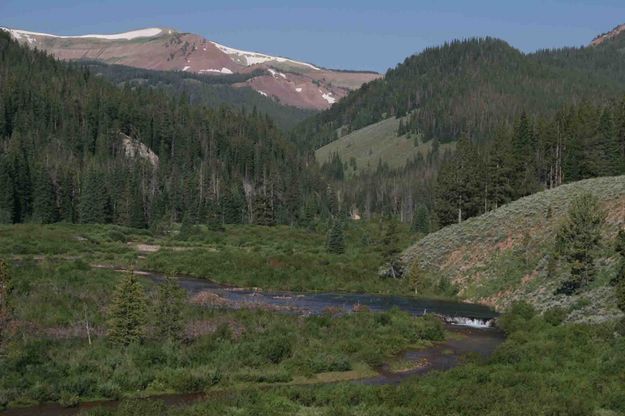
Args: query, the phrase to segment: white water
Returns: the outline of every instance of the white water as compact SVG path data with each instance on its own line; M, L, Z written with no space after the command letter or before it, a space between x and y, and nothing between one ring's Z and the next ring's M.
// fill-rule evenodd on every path
M475 328L489 328L494 326L494 319L465 318L467 317L444 317L446 322L453 325L464 326Z

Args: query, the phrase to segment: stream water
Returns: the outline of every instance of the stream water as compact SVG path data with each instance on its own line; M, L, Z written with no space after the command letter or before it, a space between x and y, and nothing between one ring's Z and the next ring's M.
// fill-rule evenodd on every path
M498 316L496 312L484 305L425 298L391 295L377 295L357 293L308 292L269 291L231 287L219 284L202 279L180 276L176 281L192 296L205 291L217 295L231 306L236 307L253 306L274 308L278 310L292 311L304 314L319 314L329 309L348 312L360 307L365 307L372 311L378 312L387 311L394 307L418 316L428 313L443 316L449 323L466 326L488 327L493 325L493 320ZM162 274L140 271L134 273L142 275L156 283L161 283L165 278Z
M319 314L331 308L335 311L349 312L358 308L364 307L377 312L386 311L395 307L417 316L425 314L435 314L447 321L447 328L451 335L448 340L423 349L406 351L397 358L409 368L404 371L393 371L388 363L380 367L377 376L352 382L367 384L387 384L398 383L407 378L428 373L432 371L446 370L461 364L464 356L469 353L474 353L488 357L504 339L503 333L493 326L497 313L483 305L412 297L346 293L300 293L284 291L266 291L229 287L201 279L186 277L177 277L178 283L192 296L206 292L217 296L226 303L226 307L265 307L290 313L309 314ZM65 408L56 404L45 404L28 408L13 408L0 413L0 415L13 416L39 415L48 416L61 416L77 414L81 410L97 407L115 407L120 403L116 401L87 402L73 408ZM225 392L212 392L199 394L181 394L158 396L139 400L161 400L170 405L182 405L220 395L233 394ZM134 272L159 284L166 278L162 274L139 271Z

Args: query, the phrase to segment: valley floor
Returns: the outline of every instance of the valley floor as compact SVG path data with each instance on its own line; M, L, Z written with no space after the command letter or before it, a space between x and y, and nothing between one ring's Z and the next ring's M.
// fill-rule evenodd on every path
M107 318L115 287L125 274L105 267L139 268L206 277L219 282L243 286L297 290L354 291L385 293L410 293L408 281L378 278L381 227L377 224L359 223L347 229L347 253L333 256L324 252L325 233L285 228L235 227L217 233L198 228L183 241L175 235L155 238L150 232L109 226L37 225L3 226L0 230L0 257L9 260L16 306L11 338L0 356L0 405L15 408L53 401L71 407L80 402L101 399L123 399L117 408L81 409L80 414L97 416L108 415L352 415L545 414L616 415L625 413L625 338L617 334L615 324L585 325L562 324L557 316L539 316L529 307L520 307L499 319L509 338L489 358L475 352L483 352L479 341L475 350L467 349L462 334L449 333L435 316L420 318L394 308L378 314L358 306L348 315L330 307L320 315L307 316L257 308L231 309L211 296L189 298L184 307L183 336L178 342L163 341L154 331L156 313L151 313L144 342L124 348L114 347L107 338ZM173 406L166 400L124 400L130 398L163 394L205 392L205 399ZM461 363L459 367L413 379L404 375L422 373L421 368L440 361L439 370ZM140 279L151 305L157 288L152 279ZM380 370L383 377L402 379L401 385L377 385ZM400 239L406 246L411 237L402 229ZM345 382L365 378L374 384Z

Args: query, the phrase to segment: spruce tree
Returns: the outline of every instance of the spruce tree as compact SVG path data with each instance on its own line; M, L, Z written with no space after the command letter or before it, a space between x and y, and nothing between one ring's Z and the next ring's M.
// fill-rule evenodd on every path
M9 273L7 264L2 260L0 260L0 348L8 336L8 329L13 316L13 308L12 295L13 288L10 274Z
M597 176L612 176L622 174L624 165L619 142L617 132L612 113L607 107L602 113L599 123L599 139L596 148L597 155L595 172Z
M179 286L174 278L168 277L163 283L159 285L155 311L156 325L159 336L163 339L174 341L178 341L182 337L183 323L182 315L186 294L184 289Z
M122 278L116 288L110 308L108 321L109 331L108 335L111 342L116 345L124 346L141 341L145 333L145 327L147 319L147 306L146 297L143 288L132 271Z
M227 191L222 199L222 206L224 222L226 224L241 224L243 221L243 214L245 205L244 198L241 191L237 188L235 188Z
M397 255L400 253L398 230L398 224L394 219L390 219L386 225L382 238L382 252L384 260L388 265L391 276L395 278L402 276L402 266Z
M219 210L219 206L218 203L212 200L208 200L205 204L206 218L207 228L212 231L216 231L217 232L225 230Z
M146 228L147 224L145 212L145 206L142 194L139 185L138 179L133 174L128 184L129 199L128 226L135 228Z
M93 169L89 169L86 173L84 179L81 189L79 209L80 213L80 223L107 223L110 217L109 213L110 209L108 202L108 196L104 184L104 180L103 176Z
M617 300L617 306L625 313L625 229L620 229L616 239L615 250L619 257L619 262L616 274L610 283L615 287L615 292Z
M253 207L254 211L254 223L258 225L267 226L272 226L276 224L273 209L270 198L266 196L261 194L256 196Z
M56 192L54 186L50 177L45 170L41 170L36 178L34 191L33 212L33 219L37 222L44 224L49 224L58 221L59 217L58 209L56 203Z
M430 214L428 208L423 204L418 204L415 211L412 222L411 229L414 232L422 234L428 234L430 231Z
M572 201L567 216L557 231L556 238L556 251L565 257L571 268L571 278L563 283L560 292L570 294L583 287L593 280L595 274L594 257L601 241L601 229L605 221L606 214L599 205L597 198L588 192L579 196Z
M334 254L343 254L345 251L345 244L343 230L343 226L340 222L335 220L333 224L328 233L326 247L328 252Z
M452 158L441 166L438 177L435 190L435 210L438 219L443 226L462 221L479 213L481 208L480 186L478 180L479 176L478 171L480 161L475 147L468 137L464 136L458 141L456 151Z
M14 186L8 165L3 158L0 158L0 223L9 224L15 222L15 199Z

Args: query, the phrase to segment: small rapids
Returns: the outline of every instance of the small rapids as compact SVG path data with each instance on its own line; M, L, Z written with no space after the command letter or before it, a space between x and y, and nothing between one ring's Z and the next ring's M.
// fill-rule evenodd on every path
M476 318L460 317L454 317L442 316L445 322L451 325L468 327L481 329L492 328L495 326L495 320L493 319Z

